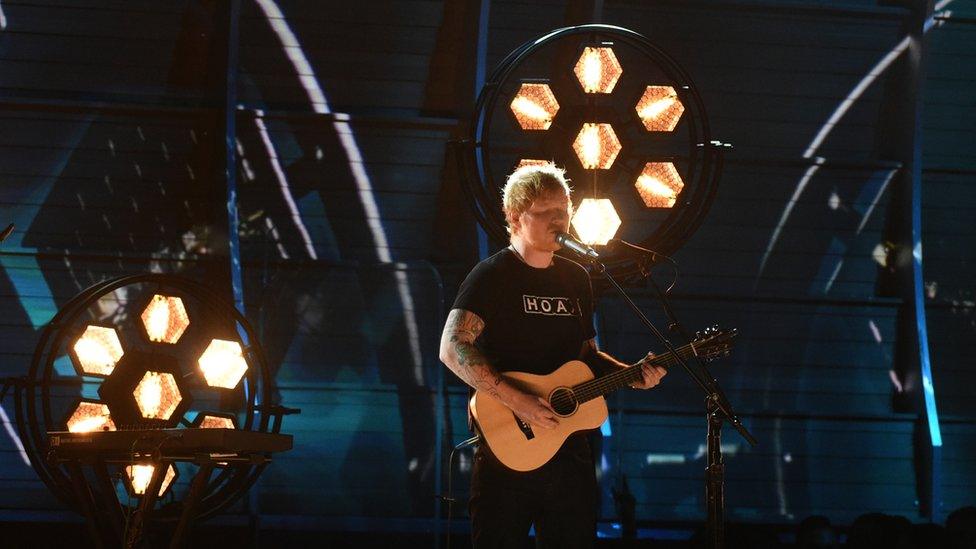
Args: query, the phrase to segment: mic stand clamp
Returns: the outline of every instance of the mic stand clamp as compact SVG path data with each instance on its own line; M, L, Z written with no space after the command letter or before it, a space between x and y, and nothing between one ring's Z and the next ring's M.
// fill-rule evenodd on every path
M707 429L706 453L708 462L705 473L706 509L707 513L706 532L707 545L708 549L721 549L724 545L724 462L721 449L721 429L723 422L727 420L749 444L755 446L758 442L742 425L715 379L702 362L698 361L700 371L694 371L675 349L671 343L650 321L607 270L605 265L596 258L590 257L583 257L591 264L596 272L603 275L617 291L631 309L641 321L700 387L705 394ZM682 326L673 314L665 298L655 284L670 322L669 329L673 328L687 337Z

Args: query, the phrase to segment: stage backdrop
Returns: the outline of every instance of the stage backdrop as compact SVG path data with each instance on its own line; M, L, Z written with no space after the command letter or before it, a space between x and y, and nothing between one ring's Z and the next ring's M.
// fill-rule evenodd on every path
M296 448L272 463L249 497L230 512L259 515L263 523L306 527L430 529L437 491L446 491L448 449L467 437L464 388L437 360L439 330L460 279L478 257L478 241L446 143L466 122L476 88L480 2L408 0L378 2L242 1L237 39L226 32L224 2L0 0L0 225L17 224L0 251L0 376L24 374L40 330L62 303L92 283L127 272L177 272L207 281L230 297L228 230L240 234L244 306L267 346L283 403L303 410L283 422ZM685 66L704 96L715 138L734 143L714 206L701 229L676 256L681 272L673 297L675 309L693 331L715 323L740 330L736 352L713 369L761 445L751 449L731 431L725 433L728 516L732 521L790 523L816 512L841 523L872 510L918 518L913 451L914 414L901 406L906 379L895 371L898 298L883 296L889 200L898 169L884 153L892 124L882 106L891 102L904 49L900 8L857 2L649 2L603 1L602 22L627 26L650 37ZM976 124L974 0L942 0L939 20L929 27L922 127L922 221L928 334L942 431L944 512L976 502L974 325ZM700 395L682 372L674 371L657 391L616 395L601 446L602 518L618 517L610 493L626 479L642 522L703 519L704 422ZM494 1L482 12L487 70L518 45L553 28L590 21L590 3ZM7 399L0 436L0 519L58 519L65 516L20 453ZM597 323L603 348L630 361L657 348L618 300L608 294L599 300ZM228 229L222 124L225 106L234 109L238 227ZM464 450L453 463L455 498L466 498L471 450ZM645 288L634 289L641 307L663 327L660 309ZM227 70L227 45L238 52L238 67ZM665 267L654 273L665 284L671 275Z

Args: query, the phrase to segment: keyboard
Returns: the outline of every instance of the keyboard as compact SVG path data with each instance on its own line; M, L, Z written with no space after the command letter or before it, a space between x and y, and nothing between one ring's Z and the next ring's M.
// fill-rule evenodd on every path
M219 428L188 428L184 429L141 429L76 433L63 431L48 432L50 448L58 458L130 456L136 453L157 452L164 454L254 454L286 451L292 449L293 439L291 435Z

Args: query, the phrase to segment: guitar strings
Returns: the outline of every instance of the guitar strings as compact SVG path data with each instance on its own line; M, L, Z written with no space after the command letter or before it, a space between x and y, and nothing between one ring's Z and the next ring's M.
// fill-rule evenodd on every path
M629 384L642 378L639 369L633 369L627 368L604 377L582 383L574 388L584 394L592 394L591 398L603 393L602 389L607 389L621 387ZM669 367L678 361L675 356L670 353L651 361L652 363ZM678 354L684 354L690 348L690 344L677 349Z
M603 377L585 382L573 387L571 392L562 392L552 399L551 403L558 408L568 408L588 401L596 397L630 384L641 379L640 370L628 368ZM666 367L670 367L678 362L677 356L684 358L690 356L689 349L693 353L697 351L690 343L676 349L676 354L671 353L655 358L652 363Z
M561 409L566 409L585 402L639 380L642 376L639 369L627 368L606 376L585 382L573 387L571 392L560 392L550 401L554 408ZM672 352L660 357L655 357L654 364L669 367L677 363L677 358ZM676 349L678 355L684 355L693 347L689 344Z

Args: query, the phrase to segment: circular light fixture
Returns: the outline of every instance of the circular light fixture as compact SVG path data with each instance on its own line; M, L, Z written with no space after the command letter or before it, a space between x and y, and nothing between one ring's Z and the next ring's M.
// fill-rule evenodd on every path
M266 433L279 431L286 410L273 404L274 382L255 332L241 313L203 284L174 275L148 273L121 277L96 284L69 300L43 329L27 374L17 386L16 421L28 458L42 480L62 502L77 509L82 508L65 462L46 459L52 444L48 432L89 433L127 429L233 429ZM213 515L240 498L262 472L267 462L241 460L228 467L221 461L214 477L204 484L195 507L197 521ZM193 476L205 466L182 461L178 468L169 464L159 492L173 496L154 504L152 521L177 521L190 485L174 482L181 472ZM107 466L123 479L127 492L138 497L144 494L153 464L142 462L143 456L134 463ZM201 367L200 359L211 346L219 350L213 356L213 366ZM98 399L82 398L82 388L96 382ZM115 324L97 325L86 322L90 317L119 319ZM67 353L74 368L66 371L58 361ZM106 304L118 308L106 315ZM131 504L123 496L119 502L124 506ZM101 487L93 485L89 488L103 492Z
M498 196L513 166L522 167L547 159L564 169L573 186L576 216L572 225L581 239L602 247L618 237L663 255L636 257L627 247L617 246L598 250L610 274L623 280L643 277L648 264L679 249L701 224L714 199L728 145L713 140L703 101L688 73L664 50L639 33L616 26L594 24L557 29L526 43L509 53L488 77L479 94L466 139L455 143L460 172L476 218L496 246L506 246L509 236ZM599 209L581 208L587 200L602 201ZM499 118L511 120L513 114L515 123L496 123ZM567 60L566 51L580 52Z

